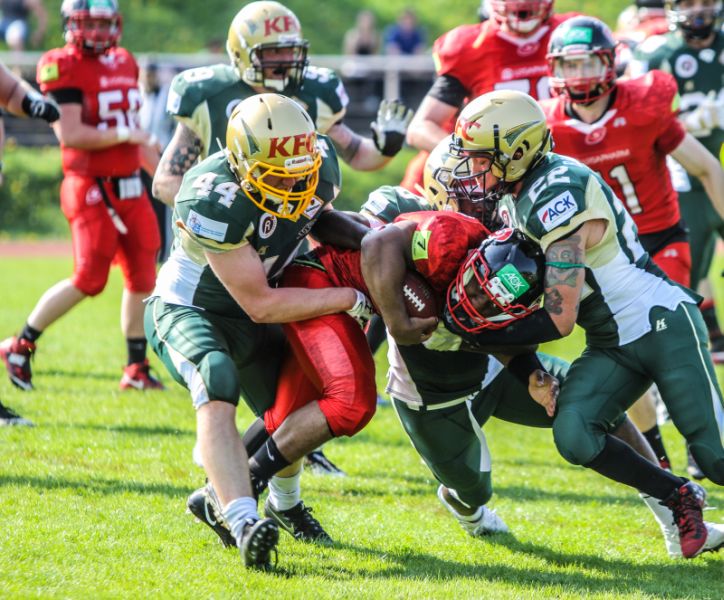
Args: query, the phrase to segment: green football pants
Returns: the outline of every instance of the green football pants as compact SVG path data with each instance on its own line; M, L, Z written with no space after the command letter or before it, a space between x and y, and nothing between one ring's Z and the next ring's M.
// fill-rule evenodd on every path
M278 376L284 350L284 337L280 326L253 323L250 319L228 318L189 307L167 304L157 297L147 303L144 318L145 332L151 346L175 380L189 390L196 409L212 399L237 405L241 395L255 415L260 416L274 403Z
M655 307L650 314L652 330L642 338L618 348L599 348L587 347L581 356L573 362L562 386L558 402L558 411L553 425L554 439L561 455L572 464L588 465L603 450L606 433L610 431L617 418L655 382L675 426L688 441L694 457L708 478L720 485L724 485L724 450L714 414L713 403L722 401L710 355L705 325L696 305L682 302L674 312L661 307Z

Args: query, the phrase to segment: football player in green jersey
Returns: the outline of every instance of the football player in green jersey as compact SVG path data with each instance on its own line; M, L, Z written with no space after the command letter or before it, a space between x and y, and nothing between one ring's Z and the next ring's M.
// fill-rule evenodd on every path
M484 425L492 417L531 427L552 427L553 419L543 408L550 392L539 381L536 371L541 366L563 382L569 365L559 358L538 353L538 365L525 348L515 349L520 354L516 359L491 350L492 354L473 353L461 349L455 352L440 352L428 344L400 345L389 335L388 391L401 423L415 448L439 482L438 498L467 533L474 537L507 530L506 523L487 505L492 496L492 460L485 440ZM448 136L435 148L426 161L422 191L429 203L402 188L385 186L373 192L360 211L370 222L378 225L391 222L400 214L434 207L439 211L461 212L479 219L491 230L501 227L495 216L495 203L478 197L474 203L457 185L451 174L460 159L449 152L452 136ZM403 256L399 248L411 248L414 235L410 227L378 229L365 238L368 254L374 237L379 255L372 262L386 291L395 287L388 272L380 273L380 265L399 265ZM668 554L672 557L681 557L680 537L671 512L654 498L641 493L642 499L653 514L662 532ZM632 446L640 454L656 464L656 455L631 421L622 414L611 429L612 435ZM713 549L724 541L724 524L706 523L708 534L705 549ZM501 266L488 260L486 265L492 271ZM372 299L382 306L370 286ZM428 238L428 248L435 245Z
M499 90L476 98L461 113L456 124L453 148L463 159L452 174L465 182L465 191L475 184L481 197L501 198L498 208L505 220L539 242L546 256L544 307L500 329L491 329L483 311L491 297L459 280L455 286L458 298L449 297L443 321L447 328L472 344L495 345L527 344L557 339L570 334L576 322L586 331L586 350L572 364L560 394L553 428L556 445L564 458L656 498L673 511L680 535L682 555L689 559L706 549L708 533L702 518L702 501L692 484L656 466L610 435L610 426L654 381L676 426L690 444L692 452L709 479L724 486L724 451L714 416L713 403L722 399L707 346L706 329L696 305L698 296L670 281L652 262L638 240L633 222L621 203L597 174L573 159L552 153L552 142L542 110L531 97L519 92ZM508 302L504 294L495 297L497 302Z
M717 156L724 140L724 67L721 59L724 54L724 35L721 30L722 0L667 0L666 9L672 31L664 35L651 37L637 47L629 70L634 76L654 68L671 73L676 80L681 98L681 119L688 131L702 142L713 155ZM712 262L717 238L724 238L724 223L713 208L699 202L705 193L700 182L694 178L690 179L677 163L672 163L672 179L678 191L682 215L690 230L692 258L691 286L695 289L706 280ZM709 284L699 289L708 297L701 307L710 335L714 363L724 363L724 337L718 324Z
M688 131L697 138L716 157L724 141L724 67L721 61L724 51L724 35L721 30L722 0L676 0L665 3L672 31L662 36L651 37L638 46L629 70L634 76L654 68L671 73L676 80L681 98L681 120ZM712 358L716 364L724 364L724 338L718 321L710 284L707 276L710 270L718 238L724 238L724 222L711 205L700 202L707 197L700 180L690 177L676 161L670 161L672 180L679 195L681 214L689 229L692 261L691 287L700 291L705 297L700 308L709 332ZM704 478L702 473L689 451L688 471L693 478ZM724 411L717 411L720 428L724 426Z
M368 306L368 299L352 288L320 289L274 287L309 231L324 241L326 231L347 219L329 206L339 190L340 176L334 150L323 145L308 114L297 102L278 94L263 94L246 98L232 113L227 130L225 150L213 154L187 172L174 204L175 238L172 254L160 270L156 287L146 309L145 326L148 339L174 379L190 390L197 417L197 446L210 486L202 492L201 512L210 505L214 518L209 523L229 545L237 544L246 565L265 568L278 537L278 527L272 519L259 519L248 471L248 459L234 421L240 394L257 416L273 403L284 341L279 328L270 324L309 319L316 316L348 311L355 317ZM302 513L306 523L313 519L306 510ZM351 221L353 233L360 225Z
M175 134L165 151L154 179L153 190L155 196L168 204L172 204L183 175L196 160L216 151L217 140L224 138L227 119L233 108L241 99L257 93L275 91L293 97L308 111L319 132L329 136L339 156L353 168L361 170L376 170L387 164L401 149L412 112L399 102L383 100L379 108L376 121L371 124L372 138L362 138L342 122L348 100L343 84L332 70L310 66L307 59L308 41L303 38L299 21L293 12L278 2L264 0L248 3L237 14L229 28L227 46L231 64L220 64L188 70L174 77L169 95L167 110L179 122Z

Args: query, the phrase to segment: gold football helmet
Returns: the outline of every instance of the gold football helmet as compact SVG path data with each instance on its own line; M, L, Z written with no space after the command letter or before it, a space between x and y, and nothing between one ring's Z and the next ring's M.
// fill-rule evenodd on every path
M451 149L453 153L463 157L483 156L491 159L490 172L503 182L516 182L552 149L552 140L543 111L533 98L522 92L510 90L497 90L482 95L474 99L463 109L456 122ZM456 177L475 178L485 174L475 172L465 160L453 170Z
M247 84L281 92L292 93L300 87L308 61L307 59L308 41L302 38L301 24L292 11L275 1L256 1L245 5L236 15L230 26L226 46L231 62L236 68L241 79Z
M227 126L226 151L229 163L247 197L260 209L277 217L296 221L305 210L313 197L318 183L321 160L314 123L304 109L295 101L279 94L268 93L252 96L239 103L232 113Z
M423 185L420 191L430 205L441 211L447 210L458 212L459 208L457 195L453 187L455 183L452 176L453 169L460 161L459 157L451 154L450 149L452 134L443 139L430 153L425 163L423 173Z

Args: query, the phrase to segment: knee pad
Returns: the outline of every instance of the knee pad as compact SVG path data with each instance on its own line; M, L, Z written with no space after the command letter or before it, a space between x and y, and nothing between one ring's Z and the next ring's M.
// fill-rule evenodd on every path
M601 451L605 443L605 432L601 431L599 436L593 432L591 427L579 413L569 410L558 414L553 423L553 433L556 446L562 457L567 461L575 465L585 465L591 462Z
M456 460L443 463L436 463L428 465L437 479L447 488L454 490L460 500L471 507L480 506L488 503L493 494L491 472L482 472L477 469L471 468L464 462Z
M71 281L76 288L88 296L93 297L101 293L104 289L108 280L108 269L104 272L98 270L94 270L90 268L82 268L72 275Z
M376 411L376 389L371 392L366 392L358 395L354 402L342 402L329 398L322 399L319 403L320 409L326 418L330 429L335 437L348 436L353 436L367 425Z
M236 366L230 356L220 351L211 351L202 358L198 365L198 372L207 391L209 399L227 402L234 405L238 405L240 394L240 383Z

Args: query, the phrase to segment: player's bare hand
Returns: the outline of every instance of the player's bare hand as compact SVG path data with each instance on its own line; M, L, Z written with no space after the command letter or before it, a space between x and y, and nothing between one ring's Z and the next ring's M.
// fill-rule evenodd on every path
M548 416L553 417L556 408L557 400L559 393L559 382L555 377L537 368L529 377L529 386L528 391L532 398L539 404L544 407Z
M437 317L429 317L425 318L415 317L410 317L408 320L392 325L388 324L391 334L395 340L399 345L413 345L422 343L431 337L437 326L438 321Z

